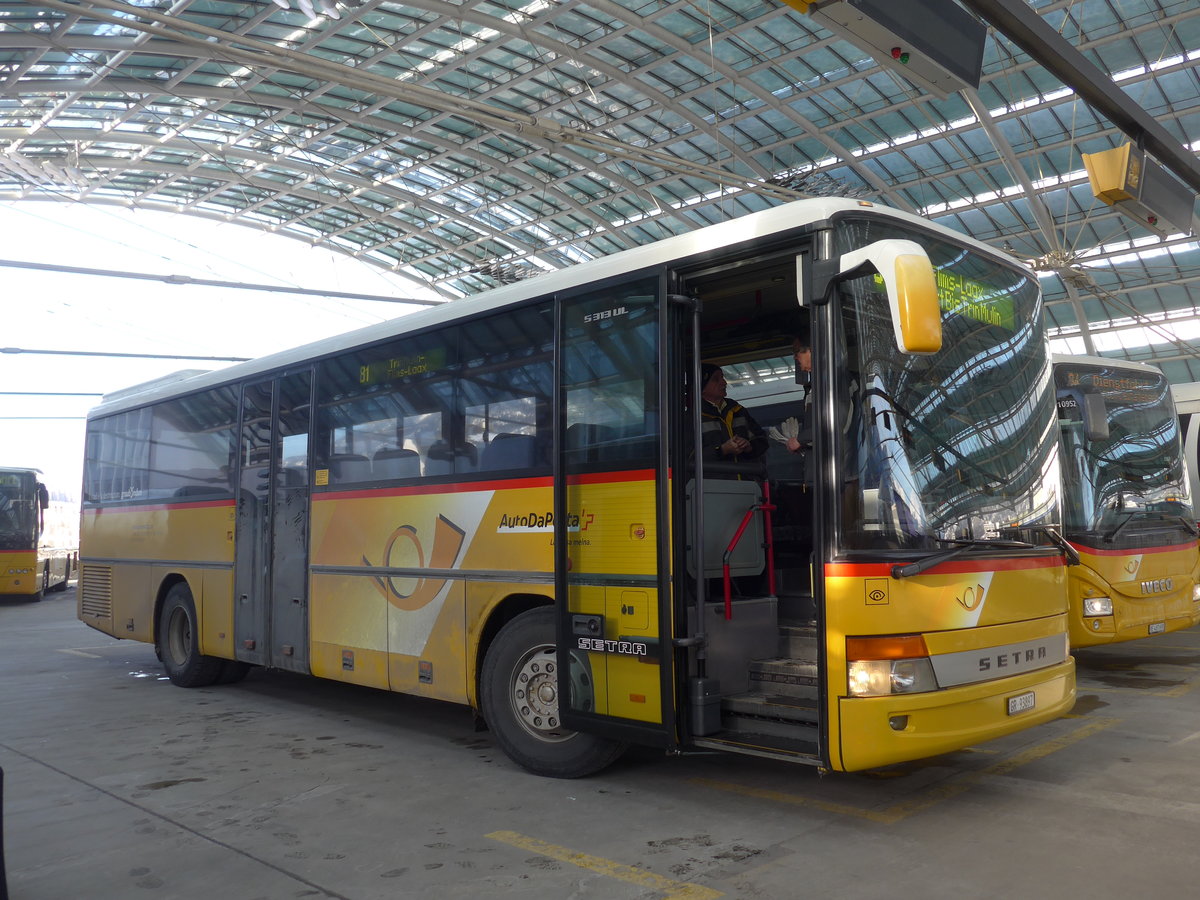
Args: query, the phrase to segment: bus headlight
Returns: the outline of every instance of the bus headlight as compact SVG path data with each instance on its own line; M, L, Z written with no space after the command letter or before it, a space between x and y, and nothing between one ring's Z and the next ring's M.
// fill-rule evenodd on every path
M1200 602L1200 583L1196 583L1193 588L1193 602Z
M848 670L849 695L860 697L922 692L937 690L937 685L930 660L926 658L891 660L855 660L850 662Z
M855 697L882 696L933 691L939 689L923 639L919 634L908 636L847 639L848 693Z
M1113 615L1113 609L1112 602L1109 597L1103 596L1101 597L1087 597L1083 599L1083 614L1085 617Z

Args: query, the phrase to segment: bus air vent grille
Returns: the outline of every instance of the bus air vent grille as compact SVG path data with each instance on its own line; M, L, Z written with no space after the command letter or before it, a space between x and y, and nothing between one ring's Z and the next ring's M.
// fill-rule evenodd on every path
M102 618L111 618L112 604L112 568L108 566L86 564L81 567L80 586L80 611L83 616Z

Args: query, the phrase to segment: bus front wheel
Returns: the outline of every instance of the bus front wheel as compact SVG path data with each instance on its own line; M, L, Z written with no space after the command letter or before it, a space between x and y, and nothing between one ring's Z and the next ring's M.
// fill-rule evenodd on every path
M202 655L199 650L199 632L192 594L186 583L180 582L170 587L160 612L156 649L171 682L181 687L198 687L212 684L218 680L222 673L224 661L218 658Z
M557 662L554 611L547 606L520 614L501 629L486 653L481 676L480 697L483 716L501 749L514 761L535 774L563 778L575 778L595 773L615 761L625 749L623 743L595 735L578 732L563 727L559 714ZM572 657L571 683L573 692L590 689L590 673L586 672L586 660Z

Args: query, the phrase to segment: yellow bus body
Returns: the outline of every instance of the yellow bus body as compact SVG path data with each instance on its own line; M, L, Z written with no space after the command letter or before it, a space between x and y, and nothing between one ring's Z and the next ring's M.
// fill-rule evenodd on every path
M209 501L85 509L81 519L81 542L89 548L78 602L81 618L89 625L114 636L148 642L154 642L156 604L163 582L178 575L186 580L193 593L200 624L200 648L204 654L233 659L233 549L235 506L231 499ZM105 598L90 597L85 588L96 568L108 568L111 574L99 581L107 587Z
M0 550L0 596L29 597L36 596L47 590L64 588L72 572L76 554L75 550L59 547L39 547L38 549L16 550Z
M33 595L42 589L42 566L36 550L28 550L10 550L0 551L0 595Z
M312 509L310 607L310 650L313 675L464 703L476 704L476 671L483 626L500 603L516 595L553 601L552 486L548 477L464 484L451 489L425 486L315 494ZM572 568L576 571L619 572L652 578L656 567L653 510L654 483L649 472L610 476L572 486L569 504L579 524L570 526ZM658 667L627 657L597 652L589 654L598 713L641 721L662 721ZM658 641L657 617L650 614L659 600L653 589L600 587L580 591L573 612L604 614L612 633L597 637L612 640L632 636ZM415 567L438 572L422 578L371 571Z
M312 674L329 679L476 705L476 676L484 625L499 604L518 594L550 603L554 597L552 487L549 477L511 481L321 493L313 494L309 588L309 657ZM90 625L116 637L154 642L156 604L169 580L182 577L191 587L200 625L200 650L207 655L233 660L233 577L235 508L232 500L86 510L82 524L91 567L106 558L113 560L108 603L92 606L86 596L80 599L81 614ZM579 524L571 526L571 566L578 571L617 571L649 580L655 574L654 482L649 471L582 481L570 489ZM639 721L662 722L659 666L631 656L589 652L597 713ZM641 587L596 587L580 591L573 611L603 614L612 632L597 639L659 641L656 589ZM419 578L378 571L415 566L438 573Z
M1135 550L1103 551L1075 544L1082 564L1070 570L1069 586L1071 607L1069 622L1071 644L1075 647L1089 647L1137 639L1188 628L1200 622L1200 603L1193 599L1200 572L1200 554L1195 541L1182 544ZM1110 597L1113 615L1091 616L1085 614L1084 600L1093 597Z
M831 733L840 737L830 741L831 766L836 770L853 771L944 753L1057 718L1070 710L1075 701L1074 660L1068 655L1062 663L1033 671L919 693L860 698L848 695L846 638L861 635L920 634L935 664L939 655L976 652L981 672L1000 673L1006 662L1007 647L1065 632L1065 575L1061 557L1017 561L989 570L984 563L946 563L933 572L906 579L889 579L890 565L826 565L826 670L842 682L829 684L826 708ZM1033 708L1009 715L1006 699L1033 691ZM1046 597L1064 597L1059 614L1046 617Z

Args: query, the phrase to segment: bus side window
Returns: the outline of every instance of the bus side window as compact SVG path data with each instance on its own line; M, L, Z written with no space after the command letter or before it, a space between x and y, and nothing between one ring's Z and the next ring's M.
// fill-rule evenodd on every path
M384 447L375 452L372 459L372 474L377 479L386 479L418 477L421 473L420 457L417 451L412 449L391 447Z
M520 469L533 467L536 462L535 444L536 439L535 435L507 433L493 435L491 442L485 446L480 463L480 470Z
M329 456L328 463L330 483L337 484L343 483L369 481L372 477L371 464L369 458L363 454L345 453L336 453Z

